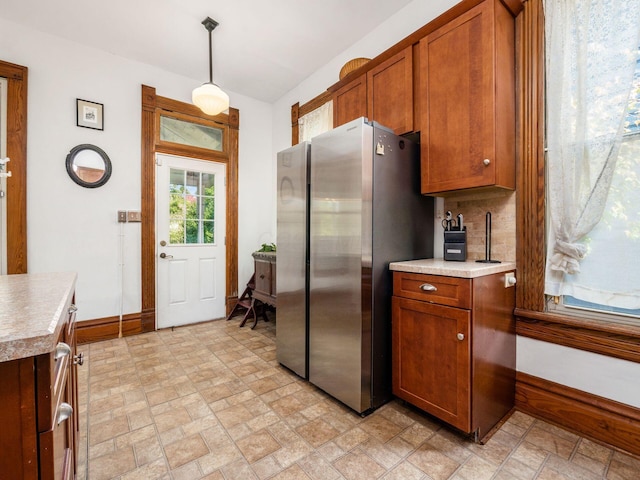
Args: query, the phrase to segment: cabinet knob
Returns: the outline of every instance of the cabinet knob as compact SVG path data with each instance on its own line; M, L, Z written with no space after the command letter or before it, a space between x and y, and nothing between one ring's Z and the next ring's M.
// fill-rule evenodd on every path
M57 416L57 424L59 424L66 420L70 418L73 413L73 407L69 404L65 402L62 402L59 406Z
M460 341L463 341L465 337L466 336L462 333L458 333L457 335L457 339Z
M260 276L260 279L264 279L265 277L264 273L263 275L262 273Z
M491 160L487 158L483 160L483 164L486 166L489 166L491 162Z
M67 344L63 342L59 342L56 346L55 350L54 359L56 361L65 356L67 356L71 354L71 347Z
M74 356L74 364L82 366L84 363L84 353L82 352Z
M419 287L422 291L433 292L437 291L437 287L436 287L433 285L427 283L420 285L420 287Z

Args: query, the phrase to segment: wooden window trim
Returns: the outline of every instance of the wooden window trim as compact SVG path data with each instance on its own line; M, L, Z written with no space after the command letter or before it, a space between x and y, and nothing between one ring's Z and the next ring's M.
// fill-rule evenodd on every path
M11 159L7 169L12 172L12 176L7 182L7 266L7 274L14 274L27 273L27 116L27 102L28 68L22 66L0 61L0 77L7 78L7 134L6 155Z
M227 163L226 265L226 310L228 315L237 299L238 271L238 152L239 130L239 110L230 107L229 113L212 116L206 115L193 105L156 95L155 88L142 85L141 178L141 316L142 332L155 331L156 316L155 225L155 153L164 153ZM160 115L168 115L211 126L225 126L225 153L159 141L159 121Z
M517 201L517 251L518 283L515 314L517 335L640 363L640 327L605 322L592 318L579 318L546 311L544 289L545 257L545 226L544 99L544 20L541 0L523 0L524 11L517 17L518 97L518 136Z
M299 119L305 115L327 103L332 100L332 95L329 91L325 91L301 106L299 102L291 106L292 138L292 145L295 145L299 143Z

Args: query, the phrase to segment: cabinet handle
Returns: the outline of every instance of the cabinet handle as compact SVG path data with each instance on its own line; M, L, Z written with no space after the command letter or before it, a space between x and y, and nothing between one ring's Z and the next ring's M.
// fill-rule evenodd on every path
M462 333L458 333L457 335L457 339L460 341L463 341L465 337L466 336Z
M436 287L433 285L427 283L420 285L420 287L419 288L424 291L430 292L434 292L437 291L437 287Z
M82 366L84 363L84 354L82 351L81 353L74 356L74 364Z
M487 158L486 157L483 161L483 163L485 166L489 166L491 162L491 160Z
M67 356L71 354L71 347L67 344L63 342L59 342L56 346L55 350L54 359L56 361L65 356Z
M66 420L70 418L73 413L73 407L69 404L65 402L62 402L59 406L57 416L57 424L59 424Z
M71 304L68 310L68 313L71 314L76 313L78 309L76 305L75 304Z

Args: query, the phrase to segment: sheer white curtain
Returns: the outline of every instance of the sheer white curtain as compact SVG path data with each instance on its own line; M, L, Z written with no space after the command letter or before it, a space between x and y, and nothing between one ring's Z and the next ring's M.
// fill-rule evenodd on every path
M333 128L333 104L331 100L305 115L299 118L298 122L299 126L299 140L302 141L310 140L315 136L330 130Z
M550 295L561 295L567 293L564 287L580 269L580 263L586 252L585 237L599 221L603 213L623 134L623 126L630 94L640 38L640 6L637 1L621 0L544 0L546 56L547 163L548 241L545 292Z

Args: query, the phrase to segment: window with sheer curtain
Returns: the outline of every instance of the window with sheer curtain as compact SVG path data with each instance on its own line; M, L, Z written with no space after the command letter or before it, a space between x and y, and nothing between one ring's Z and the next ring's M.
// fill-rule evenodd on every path
M333 129L333 101L328 101L321 106L299 118L298 122L299 126L299 141L309 141L315 136Z
M544 0L545 24L546 119L547 215L548 230L545 294L561 299L568 314L573 308L615 314L615 320L640 324L640 64L638 59L640 40L640 10L635 3L627 0Z

